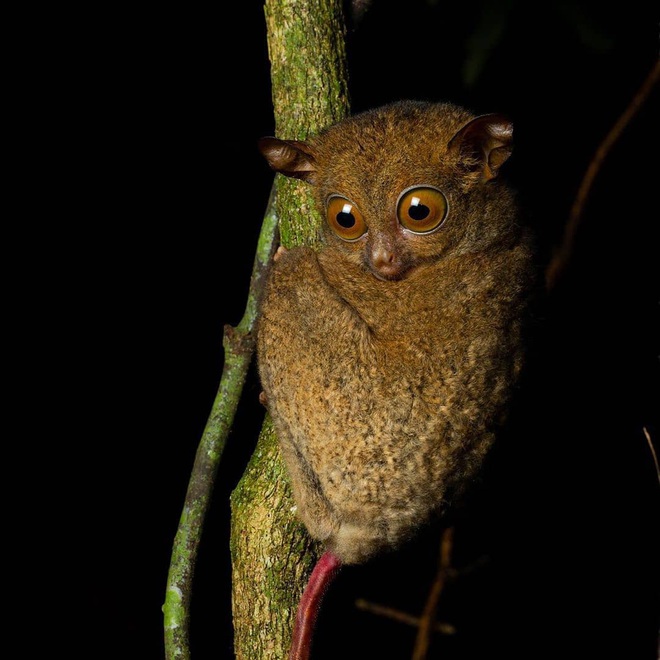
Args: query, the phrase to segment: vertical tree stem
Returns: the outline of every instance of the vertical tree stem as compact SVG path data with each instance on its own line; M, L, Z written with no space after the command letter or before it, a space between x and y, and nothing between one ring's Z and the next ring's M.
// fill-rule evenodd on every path
M315 547L296 518L289 488L272 427L267 419L262 430L255 452L241 481L232 495L231 539L233 606L236 658L249 660L286 658L298 601L317 556ZM344 38L345 30L341 0L266 0L265 6L275 122L277 136L286 139L304 139L310 134L343 118L348 113L348 102ZM275 182L282 243L287 247L303 244L317 246L320 239L320 219L312 209L312 200L305 184L278 175Z

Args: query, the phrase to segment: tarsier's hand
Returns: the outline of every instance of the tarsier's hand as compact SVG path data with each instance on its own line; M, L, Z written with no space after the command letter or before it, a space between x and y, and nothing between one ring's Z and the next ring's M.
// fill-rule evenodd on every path
M273 256L273 261L276 262L283 256L288 252L288 248L287 248L282 245L280 245Z

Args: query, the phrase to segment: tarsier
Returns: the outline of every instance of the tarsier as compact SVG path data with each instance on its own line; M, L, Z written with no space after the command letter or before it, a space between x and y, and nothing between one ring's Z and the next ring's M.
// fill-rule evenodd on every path
M455 105L438 103L400 102L350 117L305 142L263 137L259 148L274 171L311 183L317 207L324 217L324 245L320 251L300 247L277 253L265 294L258 334L259 374L290 477L298 514L312 537L323 542L326 548L302 599L290 657L308 657L314 610L324 586L340 564L360 563L409 539L420 526L441 515L474 478L502 422L522 364L524 315L532 278L530 242L521 224L513 194L496 176L512 149L512 124L500 115L475 116Z

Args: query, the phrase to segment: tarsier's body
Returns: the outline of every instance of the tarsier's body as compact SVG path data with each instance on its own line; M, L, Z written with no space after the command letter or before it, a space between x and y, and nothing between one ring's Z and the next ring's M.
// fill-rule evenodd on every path
M393 548L445 507L475 475L502 419L521 364L521 321L530 280L530 253L510 191L494 177L510 153L511 127L501 116L476 117L453 105L400 103L356 116L333 127L306 143L265 139L260 147L275 170L312 182L318 207L325 216L325 245L319 253L303 248L290 249L274 265L263 306L258 343L261 379L293 487L299 515L312 536L322 541L344 563L361 562L385 548Z

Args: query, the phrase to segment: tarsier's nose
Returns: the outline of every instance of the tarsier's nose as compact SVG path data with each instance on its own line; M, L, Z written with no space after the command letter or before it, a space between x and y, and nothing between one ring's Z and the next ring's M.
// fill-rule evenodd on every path
M382 246L376 246L372 251L372 264L377 268L388 268L395 262L395 255L393 250L381 245Z
M402 274L404 269L400 259L397 256L394 250L391 246L381 244L374 247L371 251L371 256L370 265L375 276L380 278L389 280L394 279L398 279Z

